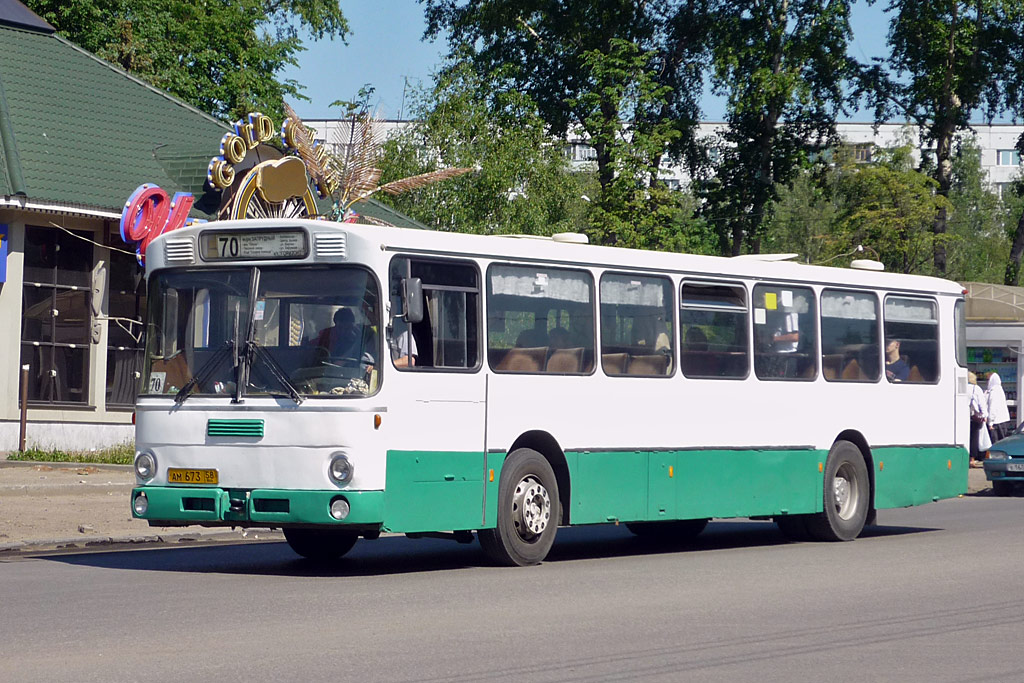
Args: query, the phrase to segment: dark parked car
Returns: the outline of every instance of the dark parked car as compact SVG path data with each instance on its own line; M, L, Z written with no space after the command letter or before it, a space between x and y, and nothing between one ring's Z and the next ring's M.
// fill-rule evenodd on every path
M984 461L984 469L988 480L992 482L993 492L1000 496L1006 496L1011 494L1015 486L1024 484L1024 425L1021 425L1009 436L993 444L988 452L988 456Z

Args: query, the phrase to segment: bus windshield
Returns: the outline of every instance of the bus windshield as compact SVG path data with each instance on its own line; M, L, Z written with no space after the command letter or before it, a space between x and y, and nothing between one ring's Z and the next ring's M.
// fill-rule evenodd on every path
M185 388L185 394L215 396L288 396L293 388L302 396L365 396L376 392L379 383L380 329L379 289L370 272L357 266L303 268L247 267L184 271L159 271L152 276L142 394L174 397ZM242 353L245 348L259 349L259 353Z

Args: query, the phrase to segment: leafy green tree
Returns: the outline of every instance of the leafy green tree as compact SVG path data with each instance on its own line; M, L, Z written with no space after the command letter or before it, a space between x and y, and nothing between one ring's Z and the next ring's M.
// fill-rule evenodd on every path
M850 164L843 168L837 183L837 190L842 209L835 225L834 248L835 254L853 252L861 245L876 252L888 271L905 273L931 274L935 242L948 239L948 235L935 235L931 228L936 211L942 208L949 209L949 200L936 192L937 182L915 169L910 145L889 150L877 149L871 164Z
M839 165L813 169L801 169L791 184L778 188L779 197L766 228L762 246L768 253L795 253L802 263L819 264L835 256L837 243L834 233L842 207L837 197L836 186L840 176ZM828 157L833 158L834 154L828 150Z
M291 79L280 80L283 67L296 64L296 55L303 49L299 31L307 31L313 38L332 37L344 38L349 28L337 0L220 0L213 2L193 2L189 0L26 0L26 4L70 41L154 85L219 118L232 120L257 109L280 121L284 99L302 98L300 84Z
M639 218L660 215L660 211L646 206L636 185L657 185L657 172L664 157L681 159L694 149L707 27L703 1L655 0L640 3L629 0L425 0L429 35L436 36L446 30L454 53L471 61L479 75L492 91L522 91L536 106L538 115L552 136L584 136L595 148L599 194L596 235L602 242L637 244L633 235L620 235L621 228ZM659 208L672 204L667 197L657 199ZM645 235L639 242L651 245L653 238Z
M981 166L981 150L973 136L965 135L958 138L952 161L952 180L949 195L950 210L948 221L947 277L960 281L998 282L1002 279L1009 252L1007 210L988 184Z
M720 229L721 250L738 256L745 247L757 254L778 195L776 189L790 183L810 154L836 143L835 120L848 98L844 92L844 80L853 73L852 63L846 56L846 44L849 37L849 0L717 0L712 2L715 27L712 43L714 91L727 96L726 127L716 145L720 159L713 176L703 187L707 214Z
M553 143L529 96L515 90L491 91L466 61L444 71L432 92L416 92L412 109L415 123L403 134L386 142L380 163L382 183L447 167L477 166L477 172L415 190L388 200L395 208L436 229L471 233L548 235L558 232L583 231L589 206L586 197L594 194L596 183L592 174L572 172L559 144Z
M954 140L957 133L968 128L970 117L982 107L991 116L1005 110L1014 98L1013 80L1020 77L1013 71L1024 53L1024 5L1018 0L892 0L889 8L892 14L889 36L891 56L865 71L866 81L871 84L877 120L881 121L897 112L920 125L925 138L935 143L936 155L934 173L939 195L949 197L953 183ZM942 238L949 228L949 203L939 205L932 228L936 235L934 265L938 274L947 273L947 240Z

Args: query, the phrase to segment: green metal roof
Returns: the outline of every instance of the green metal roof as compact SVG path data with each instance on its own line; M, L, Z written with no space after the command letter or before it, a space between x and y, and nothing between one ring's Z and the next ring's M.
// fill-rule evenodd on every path
M148 85L53 34L0 24L0 112L6 111L7 126L0 124L4 155L0 177L0 194L23 193L29 200L64 202L118 212L135 187L145 182L158 184L169 192L203 190L166 167L169 159L188 159L205 174L205 168L227 126L196 109Z
M19 195L32 202L56 202L119 214L132 192L143 183L157 184L170 194L181 191L192 193L196 199L193 215L214 218L221 194L205 186L207 166L229 126L87 52L53 33L51 27L13 0L0 0L0 196ZM426 227L372 199L358 204L357 211L402 227Z

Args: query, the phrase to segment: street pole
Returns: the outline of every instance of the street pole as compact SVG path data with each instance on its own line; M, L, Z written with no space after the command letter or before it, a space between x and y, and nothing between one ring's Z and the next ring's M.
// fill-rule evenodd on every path
M24 453L26 449L27 411L28 378L30 365L21 365L21 390L20 413L20 428L19 451Z

